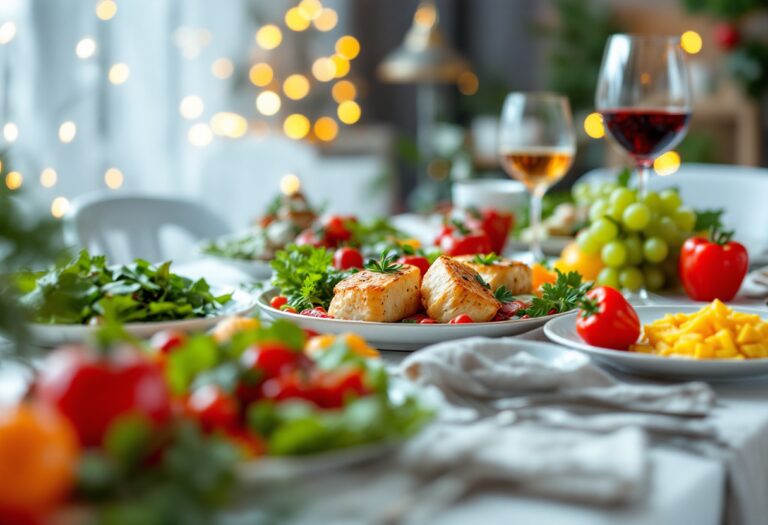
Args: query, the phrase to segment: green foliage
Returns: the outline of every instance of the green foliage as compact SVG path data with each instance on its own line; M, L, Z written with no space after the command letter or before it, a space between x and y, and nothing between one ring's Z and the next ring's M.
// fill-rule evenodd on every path
M685 7L692 13L709 13L721 18L734 19L746 14L750 11L758 8L765 7L765 0L684 0Z
M287 297L290 305L299 310L320 306L328 308L333 297L333 289L335 285L348 275L348 272L338 270L333 267L333 255L323 248L318 248L308 245L290 245L284 250L278 251L275 258L271 263L274 273L272 284L279 289L281 294Z
M577 272L573 272L563 273L556 269L557 276L555 284L545 283L541 289L541 297L535 297L532 302L531 306L521 313L529 315L531 317L539 317L548 315L553 310L557 313L567 312L576 308L579 304L585 298L586 294L592 286L591 282L583 283L581 275Z

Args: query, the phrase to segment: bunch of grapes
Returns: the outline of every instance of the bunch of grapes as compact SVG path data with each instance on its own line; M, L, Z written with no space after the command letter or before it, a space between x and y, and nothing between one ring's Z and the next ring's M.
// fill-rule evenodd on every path
M645 286L648 290L658 290L671 283L677 278L677 260L681 245L693 232L696 222L696 211L682 205L682 201L677 191L668 189L659 193L650 191L643 197L639 197L636 191L613 183L581 184L574 187L574 196L578 204L589 208L589 225L578 233L577 241L581 251L586 254L599 254L605 267L598 276L597 284L635 291Z

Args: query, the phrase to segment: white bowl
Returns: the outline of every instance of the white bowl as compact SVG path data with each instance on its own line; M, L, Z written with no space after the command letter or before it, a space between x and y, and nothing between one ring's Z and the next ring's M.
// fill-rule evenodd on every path
M475 179L471 180L453 182L452 190L452 198L454 206L461 208L492 208L509 211L521 211L527 203L528 195L525 186L520 182L502 179Z

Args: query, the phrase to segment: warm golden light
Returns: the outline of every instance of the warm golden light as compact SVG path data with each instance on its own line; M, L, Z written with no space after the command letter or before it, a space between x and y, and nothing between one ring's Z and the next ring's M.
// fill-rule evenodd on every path
M269 64L263 63L257 63L252 66L249 71L249 78L252 84L258 87L264 87L270 84L275 76L272 68Z
M331 57L335 67L335 78L342 78L348 74L350 70L350 62L346 59L338 55L335 55Z
M310 87L309 81L305 76L298 74L293 74L286 78L283 84L283 90L286 96L291 99L296 100L302 99L309 93Z
M61 142L66 144L71 142L76 137L77 129L76 124L72 121L65 121L60 125L58 135Z
M99 0L96 5L96 14L98 18L105 21L109 20L115 16L118 8L116 3L112 0Z
M690 30L685 32L681 35L680 44L684 51L690 54L696 54L700 52L703 46L703 42L702 38L698 32Z
M316 29L322 32L327 32L333 30L336 26L338 22L338 14L333 8L323 8L319 15L313 21Z
M179 111L182 117L189 120L195 119L201 116L204 110L204 104L202 98L196 95L188 95L182 99L179 105Z
M469 71L465 71L458 76L457 81L457 86L461 94L468 96L475 95L479 89L479 80L476 74Z
M215 60L211 67L211 71L214 76L219 79L227 79L233 74L234 70L234 65L232 61L227 58L223 57Z
M303 15L299 8L293 7L286 12L284 19L286 26L290 29L298 32L306 30L311 23L311 20Z
M335 49L337 53L348 60L352 60L358 56L360 51L360 45L358 40L352 36L346 35L339 38L335 45Z
M91 57L95 54L96 48L96 42L91 38L87 37L80 40L76 45L75 52L78 58L83 59L87 59Z
M654 171L661 176L666 176L671 175L678 171L681 163L681 159L680 154L673 150L674 151L669 151L656 158L653 164Z
M16 190L22 186L23 182L23 176L17 171L11 171L6 175L5 179L5 183L8 189L12 190Z
M300 191L301 186L301 182L298 176L292 173L288 173L281 178L279 186L282 193L289 196L294 194Z
M282 41L282 32L276 25L269 24L260 28L256 34L256 43L262 48L266 50L274 49L279 46Z
M256 107L259 112L260 113L266 116L271 116L276 114L280 111L281 105L281 100L279 95L272 91L265 91L256 96Z
M357 90L354 84L347 80L343 80L334 84L332 91L332 95L335 101L339 104L346 101L354 100L357 95Z
M299 13L308 20L313 20L320 15L323 8L322 3L318 0L302 0L298 6Z
M58 177L57 173L54 169L50 168L46 168L41 171L40 177L40 184L46 188L50 188L54 186L57 182Z
M236 113L228 112L220 112L213 115L210 122L211 130L217 135L232 138L238 138L244 135L248 128L247 120L242 116Z
M297 140L306 137L310 130L311 125L309 120L306 116L299 114L291 114L284 120L283 128L285 135L292 139Z
M124 179L123 173L118 169L113 167L108 169L107 169L104 176L104 180L107 187L114 190L119 189L123 185Z
M316 79L322 82L327 82L333 79L336 73L336 67L333 61L327 57L321 57L314 61L312 68L312 72Z
M213 134L209 126L203 123L199 123L192 126L191 127L188 132L188 140L193 146L201 148L210 144L213 138Z
M68 199L64 197L60 196L55 198L52 202L51 207L51 214L56 218L60 218L64 216L68 211L70 207L70 203Z
M17 125L12 122L7 122L3 127L3 136L7 142L11 143L16 141L19 134L19 130Z
M109 81L113 84L117 85L122 84L127 81L130 75L130 70L126 63L115 63L110 69L108 75Z
M4 45L12 41L16 34L17 29L15 23L11 21L8 21L0 25L0 45Z
M339 120L345 124L351 125L359 121L361 117L361 108L355 101L345 101L338 105L337 113Z
M431 26L436 23L437 17L437 12L435 6L430 4L424 4L419 6L414 16L414 19L417 24L424 26Z
M329 117L320 117L315 123L313 128L314 134L318 140L328 142L333 141L338 134L338 125L335 120Z
M594 139L599 139L605 137L605 130L601 114L594 112L586 116L583 126L585 133L590 137Z

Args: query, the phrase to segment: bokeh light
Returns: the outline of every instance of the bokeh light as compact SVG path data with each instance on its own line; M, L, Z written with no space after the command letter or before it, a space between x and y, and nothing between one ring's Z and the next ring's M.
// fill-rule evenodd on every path
M335 46L335 49L337 53L348 60L352 60L358 56L360 51L360 43L354 36L346 35L338 39Z
M188 95L182 99L179 105L179 112L183 118L190 120L200 117L204 110L204 103L200 96L194 95Z
M12 122L7 122L3 127L3 136L6 141L10 143L14 142L18 139L19 133L18 125Z
M327 32L333 30L336 26L338 22L338 14L333 8L323 8L319 15L313 21L315 28L322 32Z
M286 195L292 195L296 193L300 190L301 186L301 182L298 176L292 173L288 173L282 177L279 184L281 192Z
M310 87L309 80L304 75L294 74L286 78L283 84L283 91L288 98L295 100L299 100L305 97L309 93Z
M70 202L66 197L60 196L53 199L51 206L51 214L56 218L61 218L68 212L70 208Z
M272 24L268 24L259 29L256 34L256 43L262 48L266 50L271 50L277 48L282 41L282 31L276 26Z
M355 101L346 101L339 104L337 111L338 119L345 124L350 125L359 121L361 117L361 108Z
M424 26L430 26L436 23L437 19L437 11L434 5L425 3L420 5L415 14L414 19L417 24Z
M193 146L201 148L210 144L213 138L213 134L209 126L203 123L197 123L190 127L188 134L188 140Z
M594 112L591 113L585 118L583 126L585 132L590 138L599 139L605 137L605 130L601 113Z
M96 16L100 19L104 21L110 20L116 15L118 7L115 1L111 0L99 0L96 5Z
M40 184L46 188L50 188L56 185L58 179L58 175L56 171L52 168L46 168L41 171L40 177Z
M319 16L323 8L322 3L318 0L302 0L298 6L299 13L308 20L313 20Z
M217 135L232 138L238 138L244 135L248 128L247 120L242 116L236 113L228 112L220 112L213 115L210 122L210 129Z
M211 67L211 71L214 76L219 79L227 79L233 74L234 70L234 66L233 62L229 59L224 57L220 57L214 61Z
M270 84L275 76L272 68L269 64L263 63L256 63L249 69L249 78L252 84L258 87L264 87Z
M283 130L286 136L292 139L297 140L303 139L309 133L311 125L309 120L306 116L299 114L290 114L285 120L283 124Z
M13 190L17 190L22 186L23 182L23 178L22 174L17 171L11 171L6 175L5 179L5 183L8 189Z
M124 181L124 177L122 171L114 167L110 167L112 168L107 169L104 175L104 180L107 187L114 190L118 189L122 186Z
M479 89L479 80L476 74L470 71L465 71L458 76L457 81L457 86L459 90L463 95L468 96L475 95Z
M123 63L115 63L110 69L108 75L109 81L113 84L117 85L122 84L127 81L130 75L130 69L127 64Z
M284 19L286 26L290 29L298 32L306 30L310 26L311 22L310 18L305 17L298 7L292 7L286 13Z
M355 99L357 95L357 90L354 84L351 81L343 80L335 83L332 89L332 95L335 101L339 104L346 101Z
M76 136L77 130L76 124L70 120L62 123L59 127L58 135L61 142L66 144L72 142Z
M335 78L342 78L348 74L350 70L350 62L346 59L338 55L335 55L331 57L335 67Z
M265 91L256 96L256 109L262 114L266 116L271 116L276 114L280 111L281 105L281 100L279 95L272 91Z
M333 61L327 57L319 57L312 65L312 72L316 79L322 82L327 82L333 79L336 74L336 67Z
M313 129L315 137L320 141L329 142L334 140L338 134L338 125L335 120L329 117L320 117L315 123Z
M653 164L653 166L655 173L661 176L666 176L671 175L678 171L681 163L681 157L676 151L672 150L665 153L656 158Z
M7 21L0 25L0 45L5 45L12 41L16 34L17 30L16 24L11 21Z
M690 30L685 32L681 35L680 44L684 51L690 54L696 54L700 52L703 46L703 42L702 38L698 32Z
M87 59L91 57L95 54L96 48L96 44L95 40L89 37L87 37L82 39L76 44L75 51L77 57L81 59Z

